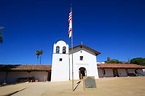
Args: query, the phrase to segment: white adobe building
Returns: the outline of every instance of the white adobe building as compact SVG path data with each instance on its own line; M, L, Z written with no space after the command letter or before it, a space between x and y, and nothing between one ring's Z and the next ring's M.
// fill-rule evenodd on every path
M81 44L77 46L73 47L73 52L65 42L61 40L54 44L53 48L52 61L52 65L39 65L27 64L23 65L19 64L15 65L0 64L0 85L4 83L11 83L28 82L26 81L33 82L38 82L53 81L51 82L58 81L67 81L72 80L72 52L73 54L73 65L74 79L77 80L82 79L83 76L94 76L96 80L98 78L116 77L120 77L139 76L145 76L145 66L143 66L135 64L111 64L101 63L97 63L97 58L95 57L101 53L91 48Z
M82 44L77 46L73 47L73 52L71 48L69 51L69 48L67 44L63 41L61 40L54 44L53 49L52 64L52 68L51 81L65 81L72 80L72 53L73 55L73 65L74 79L77 80L78 80L84 76L94 76L96 79L99 78L98 73L98 69L96 65L97 59L96 60L96 56L100 54L101 53L88 47Z

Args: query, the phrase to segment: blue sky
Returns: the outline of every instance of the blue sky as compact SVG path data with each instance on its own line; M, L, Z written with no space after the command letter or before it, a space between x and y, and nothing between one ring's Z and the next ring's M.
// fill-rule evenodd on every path
M36 64L37 62L36 58L35 51L41 49L44 51L42 57L42 64L51 64L53 44L59 40L63 40L70 45L70 41L68 38L68 16L70 8L70 4L72 3L73 9L73 24L74 46L79 45L82 41L84 45L86 45L102 53L97 57L98 61L105 61L107 57L118 59L122 61L126 61L129 59L136 57L145 57L145 0L0 0L0 26L4 26L6 29L0 30L3 34L3 44L0 44L0 63L5 64Z

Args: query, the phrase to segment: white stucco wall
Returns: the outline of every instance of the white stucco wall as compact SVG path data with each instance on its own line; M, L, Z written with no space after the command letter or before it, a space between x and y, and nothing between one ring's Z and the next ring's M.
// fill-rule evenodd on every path
M127 75L126 70L124 69L118 69L117 68L119 77L126 77Z
M58 42L54 44L53 49L53 53L56 53L56 47L59 46L60 48L60 52L58 53L62 54L63 46L67 47L66 48L66 52L68 55L69 51L69 47L68 44L67 44L63 41L62 40L58 41Z
M105 70L105 74L104 77L114 77L113 72L113 70L111 69L103 69Z
M44 71L33 71L29 73L25 71L26 72L22 71L24 72L8 72L6 83L16 83L18 78L27 78L29 76L30 77L34 77L34 79L40 81L44 81L44 79L47 80L48 72ZM5 77L6 73L4 72L0 72L0 81L1 83L4 82Z
M99 78L106 77L114 77L113 70L114 69L104 69L105 71L105 76L103 73L102 69L100 69L98 70L99 74L98 72L99 76ZM126 70L124 69L117 69L119 77L123 77L127 76Z
M26 77L28 76L28 72L9 72L7 76L7 83L13 83L17 82L18 77L19 78Z
M52 69L51 81L68 81L69 79L69 60L68 55L60 54L53 54ZM60 58L62 58L62 61L59 61Z
M69 79L69 58L68 49L68 45L63 41L59 41L55 44L54 45L53 49L52 64L52 68L51 79L52 83L54 81L68 81ZM62 54L62 49L64 45L66 48L66 54ZM56 53L56 47L59 46L60 48L60 52L58 53ZM60 57L62 60L63 61L60 61Z
M144 76L145 74L145 69L142 69Z
M114 69L104 69L105 71L105 76L103 73L102 69L98 69L99 78L106 77L114 77L113 70ZM120 77L127 77L128 75L126 71L126 69L117 69L118 75ZM134 73L135 75L135 70L137 69L127 69L128 71L128 73ZM143 73L143 69L138 69L137 72L142 73L138 75L143 76L142 74L145 74Z
M102 69L98 69L98 74L99 78L103 78L104 77Z
M88 50L87 50L83 48L76 48L78 49L74 49L73 58L74 72L74 79L77 80L79 79L79 68L82 67L86 68L87 74L87 76L95 76L96 80L98 77L98 71L96 63L97 59L96 61L96 55ZM70 77L72 80L72 54L70 56L70 66L71 64L70 69ZM80 56L83 56L83 60L80 60ZM69 52L71 53L73 52Z
M138 76L145 76L145 74L143 69L137 69L136 71Z
M45 72L41 71L32 71L31 73L30 71L30 76L28 77L34 77L36 80L41 81L47 81L48 76L48 72L44 71Z

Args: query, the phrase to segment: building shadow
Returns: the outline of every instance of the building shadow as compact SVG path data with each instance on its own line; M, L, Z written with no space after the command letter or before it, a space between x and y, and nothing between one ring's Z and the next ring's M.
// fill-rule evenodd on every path
M74 91L75 91L81 82L82 81L79 81L75 84L77 84L73 90Z

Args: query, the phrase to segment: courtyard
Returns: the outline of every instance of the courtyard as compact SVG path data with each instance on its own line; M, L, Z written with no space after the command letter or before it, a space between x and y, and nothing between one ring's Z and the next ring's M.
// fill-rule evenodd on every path
M89 89L84 91L83 86L83 82L82 80L74 92L73 90L72 92L72 83L71 81L61 82L33 82L27 83L29 82L24 83L12 84L10 85L0 86L0 96L69 96L67 95L72 96L145 96L145 77L115 77L113 78L101 78L96 80L97 88L95 89ZM78 81L74 81L75 86L76 86Z

